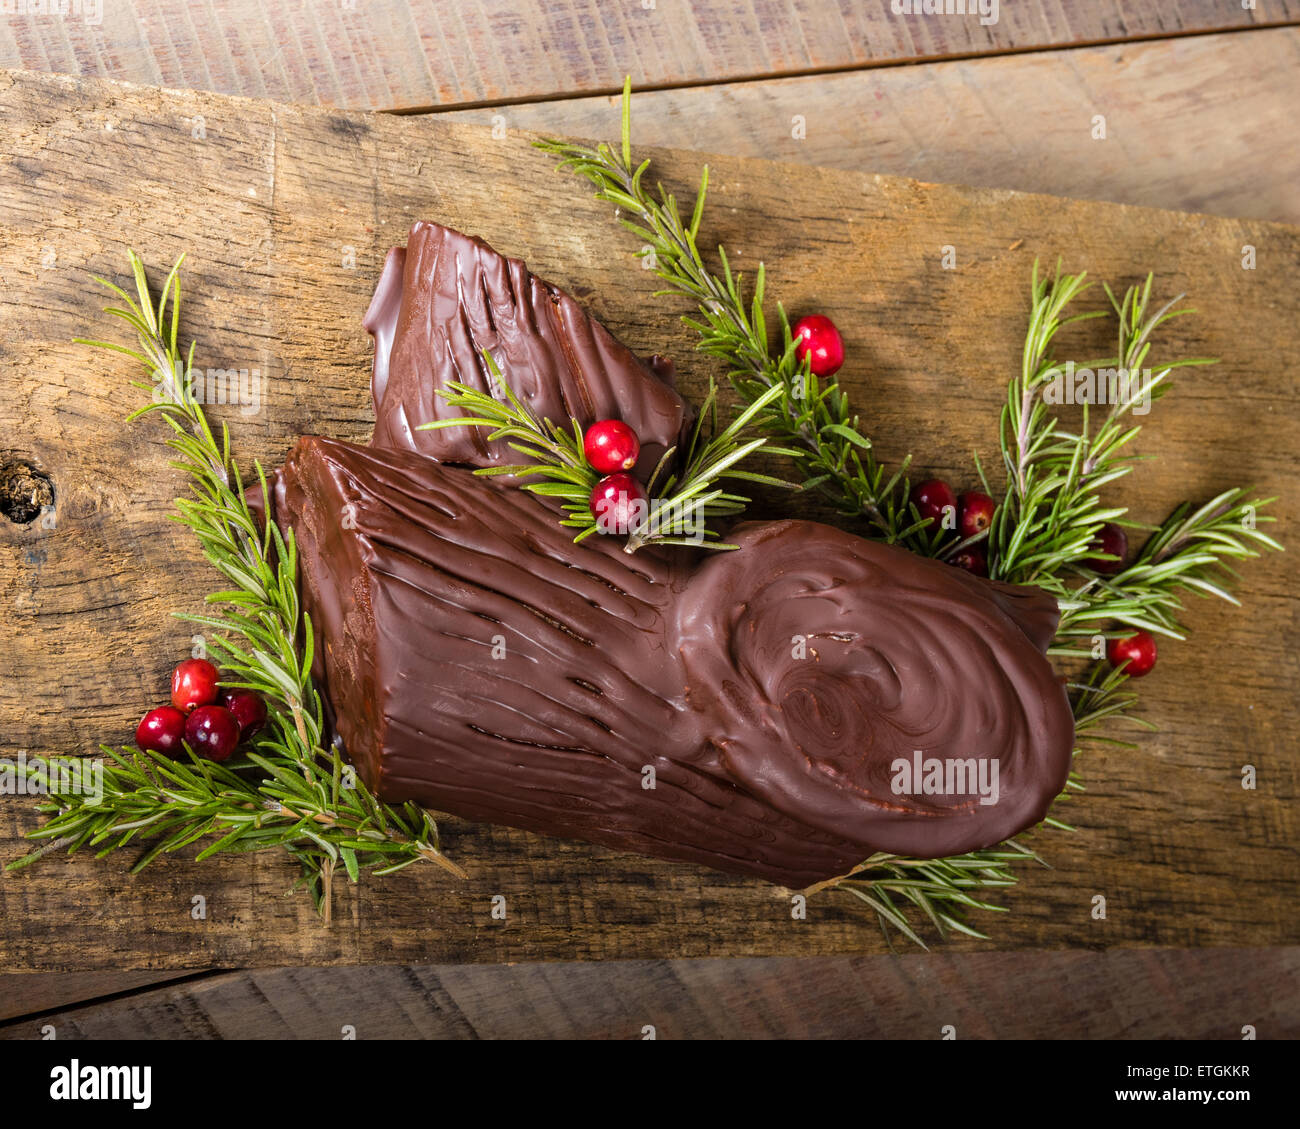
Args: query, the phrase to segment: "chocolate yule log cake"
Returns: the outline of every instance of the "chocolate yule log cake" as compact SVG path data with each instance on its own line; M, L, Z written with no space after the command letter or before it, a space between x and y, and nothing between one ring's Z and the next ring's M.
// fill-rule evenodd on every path
M668 547L625 553L621 538L596 535L574 545L556 504L472 469L519 458L493 450L473 428L413 429L451 410L433 394L449 380L488 386L474 350L491 349L511 387L540 415L558 422L618 416L666 449L689 421L690 411L655 367L639 361L565 295L479 242L430 224L418 224L405 254L392 253L366 323L376 339L374 391L378 424L370 448L315 436L302 438L274 480L274 519L298 538L302 597L317 637L315 672L346 753L379 796L461 816L705 865L799 888L845 873L877 851L928 859L991 846L1040 821L1065 784L1073 746L1073 718L1065 690L1045 656L1059 617L1055 600L1037 589L1005 585L811 521L743 522L725 534L738 549L720 552Z

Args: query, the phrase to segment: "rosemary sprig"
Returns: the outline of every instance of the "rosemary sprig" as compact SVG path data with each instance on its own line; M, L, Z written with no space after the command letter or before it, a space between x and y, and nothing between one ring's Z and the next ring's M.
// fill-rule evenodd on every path
M1131 287L1121 304L1106 286L1118 323L1118 355L1090 364L1100 392L1102 375L1107 374L1109 406L1097 428L1092 430L1092 405L1085 400L1078 432L1064 430L1044 399L1048 385L1063 380L1065 371L1049 352L1058 329L1067 325L1107 315L1104 309L1065 317L1067 306L1090 288L1085 275L1061 275L1059 262L1054 279L1041 279L1035 262L1031 284L1031 311L1020 375L1010 382L999 431L1008 487L990 532L988 548L990 576L1014 582L1051 586L1052 579L1077 573L1077 564L1095 556L1094 540L1105 522L1123 517L1125 508L1104 506L1100 490L1131 473L1136 459L1126 451L1142 427L1131 419L1136 407L1148 407L1168 391L1170 374L1179 367L1215 363L1206 357L1172 361L1156 373L1144 368L1155 332L1163 323L1195 311L1175 308L1181 295L1148 316L1153 278L1149 274L1142 287Z
M310 675L314 646L312 625L298 603L296 545L291 531L284 537L269 516L262 531L251 512L224 424L217 439L193 390L193 343L185 354L178 347L181 294L178 261L167 277L155 307L141 260L130 252L135 297L108 280L96 279L122 301L106 311L126 322L138 337L136 347L79 338L80 343L120 352L138 361L152 381L132 384L153 394L152 402L129 415L130 421L158 411L173 431L167 445L180 456L171 464L188 475L192 497L178 501L175 519L195 532L206 558L232 587L206 597L213 613L181 617L219 632L209 641L227 676L222 684L254 689L269 703L268 725L248 753L223 766L190 755L187 762L137 750L105 747L103 800L86 795L61 795L38 807L51 818L28 837L48 841L44 848L8 864L7 870L27 865L54 848L96 847L100 857L144 839L150 844L133 869L211 836L217 837L197 855L283 848L301 865L300 885L307 887L319 912L330 919L332 878L340 864L354 883L364 869L387 875L419 861L432 861L463 878L463 872L440 852L437 826L429 814L411 803L398 808L379 801L344 763L337 747L323 748L322 707ZM267 499L266 477L255 463L256 481Z
M416 840L437 843L437 829L429 815L411 804L397 810L377 802L363 786L343 786L343 776L325 756L301 763L264 741L255 749L225 764L215 764L191 754L180 760L134 748L105 746L103 798L65 793L37 805L37 810L51 817L28 838L46 841L40 848L6 865L7 870L24 868L54 850L96 848L97 859L135 843L146 848L130 869L136 874L162 853L172 853L206 838L217 837L195 855L196 862L222 852L238 853L283 847L302 864L303 874L296 885L310 888L316 906L327 919L330 875L340 862L354 883L364 868L385 875L432 856L414 848ZM52 777L47 758L29 758L22 767L27 778ZM434 860L452 867L443 855Z
M717 484L726 477L777 487L790 487L785 481L739 467L744 460L767 445L764 437L741 440L740 436L779 394L779 389L770 389L719 431L715 388L711 386L692 431L680 475L671 471L677 448L667 450L649 480L650 501L643 516L629 531L623 548L630 554L647 545L687 545L727 551L737 546L721 542L709 522L741 513L750 499L724 490ZM484 352L497 396L454 382L438 394L467 414L419 424L419 430L464 426L492 428L487 441L506 440L508 446L531 462L476 469L475 474L539 478L543 481L521 482L523 489L558 501L567 515L559 524L578 529L575 544L600 530L589 500L601 477L585 459L582 426L574 419L565 428L548 419L539 419L511 388L489 352Z
M682 320L699 334L699 349L728 363L730 383L744 405L762 405L753 421L758 430L777 439L784 446L770 449L797 461L805 489L816 490L846 516L861 516L888 542L906 541L924 527L908 501L907 462L890 474L879 464L843 389L835 381L821 382L798 357L785 309L777 304L778 346L770 349L765 314L765 268L759 264L750 300L743 297L743 276L732 271L723 247L718 248L722 274L716 276L704 262L697 244L708 188L708 167L704 168L690 220L684 220L675 197L659 185L656 198L643 182L650 161L631 161L630 79L625 83L620 152L603 143L594 148L558 139L539 140L536 146L562 159L559 166L587 179L596 187L596 197L617 207L622 225L644 242L640 255L652 255L656 274L668 284L657 294L690 298L698 313Z
M1117 356L1090 364L1095 374L1115 372L1114 395L1094 431L1091 404L1084 402L1080 429L1066 432L1044 402L1044 391L1064 370L1050 355L1051 341L1059 327L1106 314L1107 310L1064 317L1067 305L1089 288L1082 273L1040 280L1036 263L1031 284L1031 313L1020 377L1011 380L999 430L1008 487L987 536L990 575L1010 582L1039 585L1056 596L1062 612L1054 654L1089 655L1069 642L1098 633L1107 622L1183 639L1178 619L1182 594L1192 591L1237 602L1225 586L1226 562L1258 556L1258 549L1282 547L1259 527L1276 519L1260 512L1275 499L1252 497L1246 488L1229 489L1199 508L1185 502L1149 539L1134 562L1112 578L1100 575L1088 563L1097 558L1096 539L1105 522L1123 520L1128 509L1105 504L1101 491L1131 473L1138 459L1127 451L1142 427L1131 418L1138 404L1148 407L1169 390L1171 373L1180 367L1213 363L1204 357L1172 361L1156 371L1145 368L1155 331L1167 321L1194 311L1177 308L1177 297L1149 315L1153 277L1127 291L1122 302L1106 287L1118 329Z
M1099 556L1093 542L1105 522L1122 518L1127 510L1104 504L1100 491L1131 472L1133 459L1125 451L1139 430L1129 419L1135 406L1165 394L1172 369L1213 362L1198 357L1169 363L1155 376L1144 370L1154 332L1171 319L1193 311L1176 309L1179 297L1149 315L1153 278L1127 291L1122 302L1106 287L1117 323L1117 356L1094 364L1140 374L1093 432L1086 405L1081 430L1067 433L1049 410L1042 393L1059 369L1050 352L1059 329L1108 311L1067 315L1066 308L1088 288L1083 274L1040 279L1036 262L1021 373L1010 381L999 434L1007 485L990 529L965 539L922 522L908 498L907 459L891 474L881 466L837 382L818 383L797 359L785 310L777 305L780 331L775 349L770 349L763 311L765 275L760 264L749 303L719 246L720 277L709 270L697 247L709 177L706 166L689 223L683 221L676 199L660 185L657 200L642 184L650 161L634 164L630 144L630 80L624 87L620 152L549 138L537 146L561 158L560 167L590 180L598 198L614 205L621 223L642 241L666 287L659 294L691 298L699 315L683 318L700 336L699 349L727 362L732 385L747 404L772 387L781 391L756 419L757 427L786 441L808 487L834 502L841 514L863 518L867 533L941 560L983 541L993 578L1038 585L1056 596L1063 613L1053 654L1097 657L1070 644L1106 621L1182 637L1176 617L1185 590L1232 599L1223 584L1224 563L1281 547L1257 526L1272 519L1258 514L1272 499L1249 499L1245 489L1229 490L1197 510L1186 503L1153 535L1134 563L1116 577L1102 577L1085 562ZM924 947L906 912L918 911L943 935L950 930L983 937L965 920L968 909L1004 910L977 895L1015 885L1014 863L1039 856L1013 841L941 861L876 854L834 885L873 908L887 937L891 927ZM1096 662L1082 681L1069 684L1079 742L1125 743L1094 732L1101 723L1121 719L1147 724L1129 715L1136 699L1123 672ZM1062 799L1082 786L1072 772ZM976 458L976 469L990 496L997 497ZM1047 826L1070 829L1052 816Z
M1083 583L1066 591L1059 599L1062 613L1057 640L1095 635L1102 624L1109 621L1177 639L1186 638L1178 617L1182 610L1182 592L1218 597L1236 605L1241 604L1226 585L1233 572L1225 562L1259 557L1261 548L1281 551L1282 545L1258 527L1277 519L1259 512L1276 498L1252 498L1247 488L1231 488L1198 508L1184 502L1148 540L1133 563L1111 578L1091 573ZM1078 654L1078 650L1061 648L1059 654Z

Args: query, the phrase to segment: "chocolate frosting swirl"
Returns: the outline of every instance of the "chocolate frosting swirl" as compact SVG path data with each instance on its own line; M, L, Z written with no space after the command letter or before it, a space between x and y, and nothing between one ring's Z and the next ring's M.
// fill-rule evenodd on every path
M727 536L741 549L703 561L674 609L676 647L682 658L698 733L718 750L719 766L776 809L821 830L877 850L922 857L955 854L1000 841L1039 821L1064 785L1074 738L1066 692L1042 654L1058 618L1055 603L1039 591L983 581L948 566L810 522L745 523ZM932 794L896 791L901 760L911 773L918 753L923 763L960 764L967 790ZM980 780L997 785L996 803L973 786Z

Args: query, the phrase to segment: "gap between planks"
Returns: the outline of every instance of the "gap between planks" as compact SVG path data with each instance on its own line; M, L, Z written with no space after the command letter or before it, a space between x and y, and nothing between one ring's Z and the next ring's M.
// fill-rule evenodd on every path
M928 66L933 64L1030 56L1049 53L1070 53L1103 47L1201 38L1300 27L1300 20L1278 20L1239 27L1201 28L1180 31L1097 38L1067 43L1043 43L986 50L914 56L766 72L755 72L732 76L632 84L632 93L686 92L721 87L736 87L790 79L843 76L863 72ZM450 103L436 103L407 107L378 107L373 111L398 116L416 116L524 106L534 106L587 99L620 97L624 91L620 85L602 88L564 91Z

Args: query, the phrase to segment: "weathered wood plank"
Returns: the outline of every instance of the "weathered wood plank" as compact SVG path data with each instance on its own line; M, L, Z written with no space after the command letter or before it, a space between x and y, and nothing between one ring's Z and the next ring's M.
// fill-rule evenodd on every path
M689 137L717 152L947 182L1300 223L1300 151L1294 107L1300 100L1300 29L1289 28L968 60L642 93L636 97L636 130L647 144L668 146ZM448 112L457 121L566 136L605 137L618 97L600 96ZM1106 139L1093 140L1093 116L1105 116Z
M194 608L213 580L182 531L163 520L179 482L165 466L159 429L119 422L134 403L128 366L69 343L81 331L107 332L86 273L120 274L127 244L160 266L188 250L189 323L204 367L259 369L265 382L260 410L213 409L232 423L241 456L273 461L305 430L364 439L369 430L368 341L358 325L385 250L418 215L480 233L580 295L635 348L675 353L689 394L697 394L712 367L704 363L605 212L516 135L499 141L474 128L431 119L361 116L25 75L0 76L0 381L0 455L45 469L56 486L56 527L0 525L0 741L4 750L87 752L100 740L124 740L189 640L168 614ZM1297 516L1295 279L1300 243L1296 228L719 158L706 238L724 240L741 268L768 261L772 290L793 310L823 308L845 328L852 354L844 375L886 460L914 450L918 467L970 482L969 449L989 455L1006 374L1017 364L1030 262L1036 253L1122 284L1155 266L1165 293L1189 290L1202 312L1170 329L1173 349L1226 358L1218 370L1196 370L1160 409L1142 450L1161 455L1121 494L1143 520L1241 479L1281 494L1280 517ZM0 881L0 967L11 969L182 968L288 964L841 953L880 950L875 926L846 900L815 898L808 922L792 921L784 894L729 877L447 820L447 848L473 872L464 886L431 869L339 892L335 927L322 929L302 897L281 898L294 873L281 859L169 860L133 879L123 860L59 859ZM987 948L1274 945L1293 941L1298 624L1287 556L1244 569L1245 612L1199 604L1190 614L1198 642L1164 649L1160 671L1145 682L1145 714L1163 727L1136 752L1090 752L1083 766L1090 794L1069 807L1080 832L1037 837L1055 869L1029 872ZM34 819L25 801L0 801L0 855L13 858ZM694 154L659 154L667 181L686 187L699 165ZM1090 322L1079 352L1104 354L1103 330ZM507 895L508 923L490 921L490 896ZM1259 765L1259 790L1240 789L1241 764ZM1240 268L1244 243L1259 248L1258 270ZM940 270L939 249L957 248L958 270ZM1089 917L1095 893L1110 902L1105 922ZM205 922L189 915L196 894L208 900Z
M69 1008L139 989L150 988L162 983L184 977L186 973L132 972L34 973L0 975L0 1020L10 1020L20 1017L29 1017L58 1008Z
M262 970L216 975L200 981L0 1025L0 1039L33 1038L50 1024L59 1039L339 1039L348 1025L360 1039L642 1039L652 1025L656 1039L845 1038L937 1040L950 1024L959 1039L1239 1039L1248 1024L1262 1040L1295 1038L1300 1032L1300 949L1085 953L985 954L538 964L487 967L429 966Z
M1269 0L1253 10L1219 0L1192 0L1155 5L1136 0L1080 5L1067 0L1003 1L992 24L975 15L894 15L890 3L826 0L811 5L792 0L622 0L480 0L452 5L439 0L341 0L333 3L264 4L253 0L198 5L182 0L8 0L14 13L0 16L0 65L350 108L401 109L517 101L617 89L628 72L639 87L698 83L1203 32L1272 24L1300 19L1298 0Z

